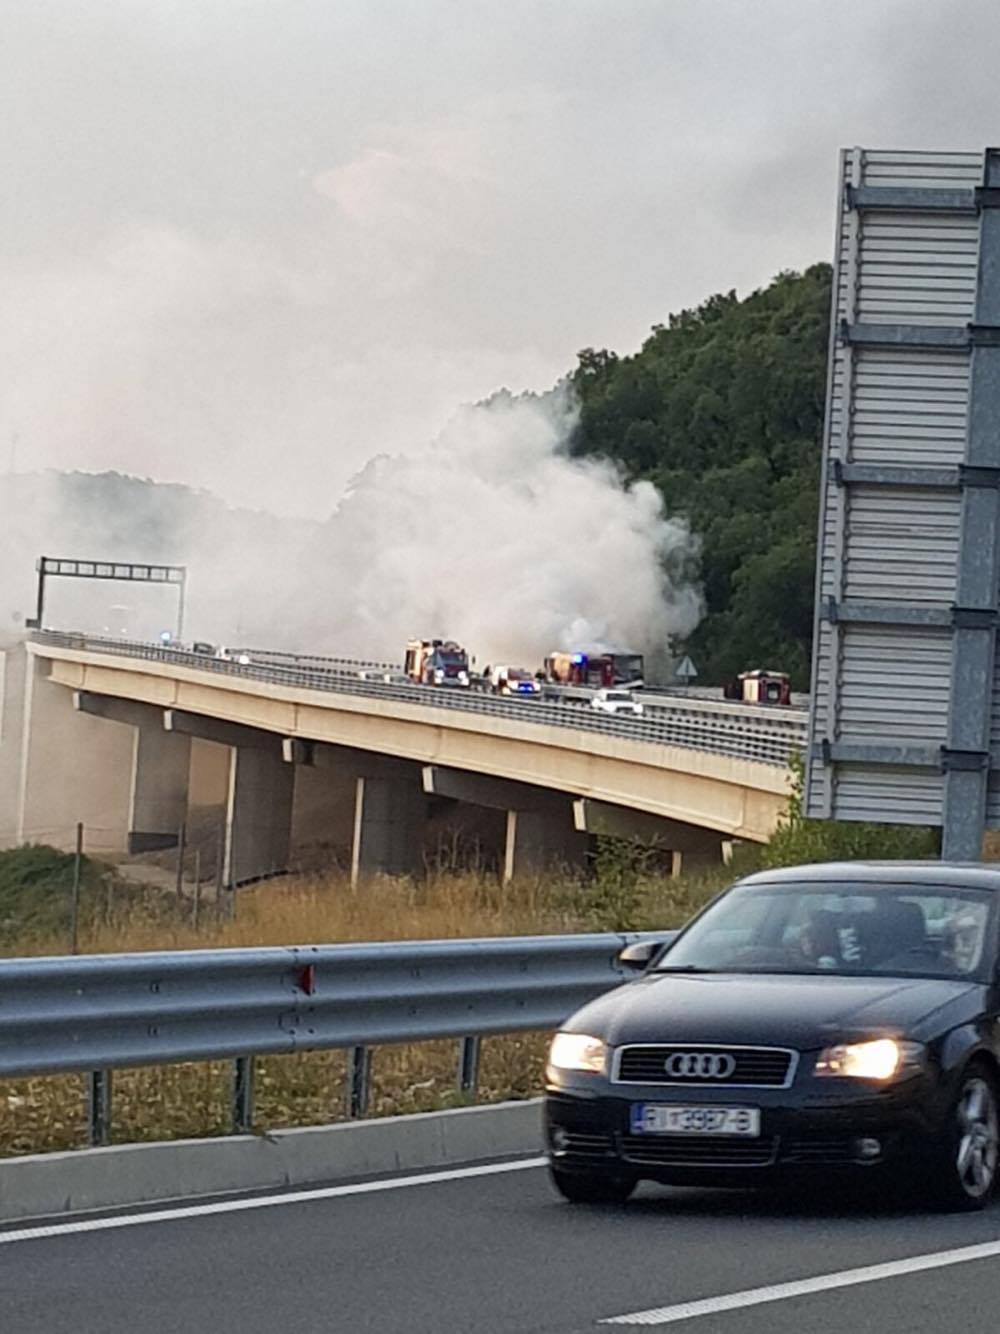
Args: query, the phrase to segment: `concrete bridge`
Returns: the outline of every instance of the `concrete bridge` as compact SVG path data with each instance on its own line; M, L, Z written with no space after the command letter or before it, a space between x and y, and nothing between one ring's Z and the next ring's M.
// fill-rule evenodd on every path
M721 860L729 840L767 841L785 805L790 787L786 756L802 742L805 716L728 704L672 701L639 720L605 717L578 706L511 701L357 681L357 674L223 662L153 645L128 645L70 635L44 634L6 646L0 714L0 844L41 841L70 847L78 820L85 825L87 851L110 858L175 845L178 830L200 812L217 812L224 883L237 884L286 869L307 846L320 845L349 861L354 881L374 873L414 873L434 836L460 828L495 849L507 878L557 862L571 865L582 859L590 833L633 837L671 851L679 864Z

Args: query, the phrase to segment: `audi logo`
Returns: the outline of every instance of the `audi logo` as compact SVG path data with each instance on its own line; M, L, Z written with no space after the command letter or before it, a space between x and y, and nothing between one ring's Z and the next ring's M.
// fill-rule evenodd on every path
M664 1067L666 1072L671 1078L682 1079L702 1079L725 1080L732 1076L736 1068L736 1060L731 1054L712 1052L674 1052L666 1059Z

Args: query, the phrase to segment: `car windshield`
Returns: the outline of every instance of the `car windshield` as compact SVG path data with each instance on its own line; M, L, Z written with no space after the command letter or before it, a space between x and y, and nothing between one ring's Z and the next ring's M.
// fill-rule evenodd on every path
M665 954L656 971L856 974L980 978L988 968L992 892L927 884L817 883L737 886L709 907Z

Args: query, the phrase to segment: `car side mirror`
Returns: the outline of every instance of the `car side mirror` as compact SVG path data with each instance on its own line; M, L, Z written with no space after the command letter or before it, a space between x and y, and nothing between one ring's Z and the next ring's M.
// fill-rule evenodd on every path
M663 951L665 941L659 940L645 940L630 944L622 949L617 956L617 961L620 966L633 971L644 971L654 959Z

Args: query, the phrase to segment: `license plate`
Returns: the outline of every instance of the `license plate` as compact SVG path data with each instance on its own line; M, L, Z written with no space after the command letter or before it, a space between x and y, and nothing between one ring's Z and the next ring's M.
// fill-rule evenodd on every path
M631 1106L630 1126L632 1134L717 1135L755 1137L760 1136L760 1109L746 1107L691 1105L671 1105L638 1103Z

